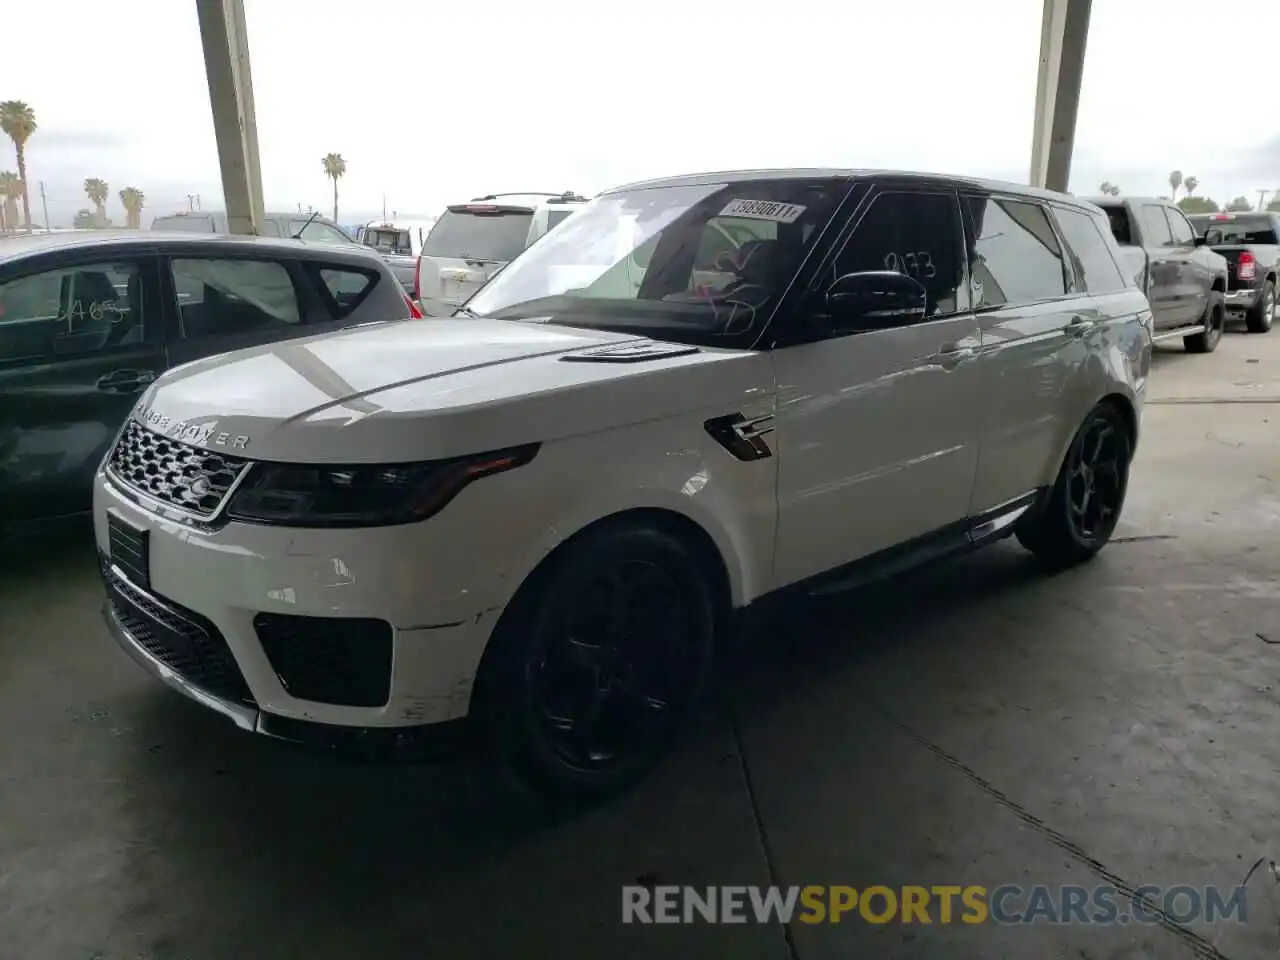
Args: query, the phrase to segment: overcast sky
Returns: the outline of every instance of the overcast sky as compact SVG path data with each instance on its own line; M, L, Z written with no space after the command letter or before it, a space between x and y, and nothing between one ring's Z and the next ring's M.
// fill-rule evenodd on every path
M586 193L642 177L716 169L776 166L875 166L976 174L1025 181L1028 169L1042 4L1034 0L735 0L648 0L644 3L574 0L443 2L436 0L246 0L264 189L268 208L331 207L321 156L335 150L348 160L339 203L344 224L378 214L383 202L404 216L491 191L572 189ZM187 205L186 194L200 194L204 207L221 206L221 190L194 0L43 0L21 3L24 42L6 41L0 54L0 99L22 99L35 109L41 127L27 149L34 218L40 218L36 182L44 180L55 225L86 205L81 181L95 175L111 185L111 216L123 222L116 191L130 184L149 198L143 220ZM1240 52L1258 29L1274 35L1280 23L1261 21L1257 0L1094 0L1072 182L1073 193L1092 193L1104 178L1131 192L1168 193L1167 173L1175 167L1200 179L1199 193L1223 200L1280 187L1280 114L1260 107L1275 86L1275 58L1215 49L1229 38ZM0 169L14 168L10 146L0 141Z

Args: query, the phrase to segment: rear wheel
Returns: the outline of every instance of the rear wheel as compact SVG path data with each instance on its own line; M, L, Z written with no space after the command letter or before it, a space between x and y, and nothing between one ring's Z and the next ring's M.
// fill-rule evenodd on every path
M1121 411L1111 403L1103 403L1093 409L1077 430L1045 507L1021 520L1016 530L1018 541L1051 569L1060 569L1091 559L1109 540L1118 521L1126 493L1132 446L1128 425Z
M1249 333L1266 333L1272 328L1276 306L1276 293L1275 284L1269 280L1265 282L1257 304L1246 313L1246 325Z
M1212 353L1220 342L1225 325L1225 308L1223 296L1219 291L1212 291L1205 309L1204 329L1199 333L1184 338L1185 349L1190 353Z
M529 589L523 589L499 625L478 680L479 717L501 757L519 778L540 791L565 799L585 800L610 794L638 779L669 751L693 709L708 672L716 619L712 591L707 576L682 540L659 528L637 524L602 528L569 547Z

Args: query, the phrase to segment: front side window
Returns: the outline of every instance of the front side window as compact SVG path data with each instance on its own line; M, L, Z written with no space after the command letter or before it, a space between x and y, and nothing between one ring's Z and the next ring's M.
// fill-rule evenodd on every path
M908 275L919 281L927 293L926 316L930 318L954 313L960 308L958 295L963 281L963 261L958 252L959 225L956 198L948 194L886 193L877 196L861 219L851 238L835 259L830 282L850 273L888 270Z
M995 197L983 198L966 198L970 219L973 300L975 309L1032 303L1066 295L1066 278L1063 253L1043 207L1036 203Z
M1082 211L1059 207L1055 211L1058 223L1068 247L1074 255L1078 272L1081 276L1086 290L1092 293L1109 293L1124 289L1126 283L1106 243L1101 229L1095 219Z
M1144 204L1139 207L1138 214L1140 220L1144 243L1148 246L1171 246L1173 242L1172 234L1163 207L1155 204Z
M1178 210L1166 208L1165 212L1168 218L1174 244L1182 246L1190 246L1194 244L1195 232L1185 216Z
M607 194L594 200L493 278L466 306L479 315L642 333L680 342L737 345L753 343L815 241L850 188L848 181L829 179L783 179L642 188ZM760 227L744 230L744 220Z
M11 280L0 285L0 364L70 358L107 352L118 347L135 345L145 340L141 277L136 262L114 262L61 268Z
M269 328L286 328L301 322L301 311L296 290L288 269L278 262L259 260L211 259L175 259L170 263L184 338L189 339L250 333Z
M466 204L449 207L433 226L423 243L422 256L492 263L506 263L518 256L527 246L534 211L526 207L511 207L489 204Z

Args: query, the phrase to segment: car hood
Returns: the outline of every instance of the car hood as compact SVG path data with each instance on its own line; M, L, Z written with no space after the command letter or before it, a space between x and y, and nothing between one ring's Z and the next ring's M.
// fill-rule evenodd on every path
M177 367L160 378L141 399L132 416L149 428L196 445L267 461L344 463L391 462L445 457L586 433L703 408L719 409L770 390L768 355L742 351L688 347L620 333L529 322L452 318L376 324L219 355Z

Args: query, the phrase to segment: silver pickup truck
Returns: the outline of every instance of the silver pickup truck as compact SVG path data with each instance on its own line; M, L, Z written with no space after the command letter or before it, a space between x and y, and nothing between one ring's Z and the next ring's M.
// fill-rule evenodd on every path
M1207 353L1216 349L1226 320L1225 299L1228 277L1227 260L1206 247L1185 214L1172 203L1162 198L1102 196L1088 199L1105 211L1123 258L1122 267L1146 293L1153 312L1155 342L1182 337L1188 352Z

